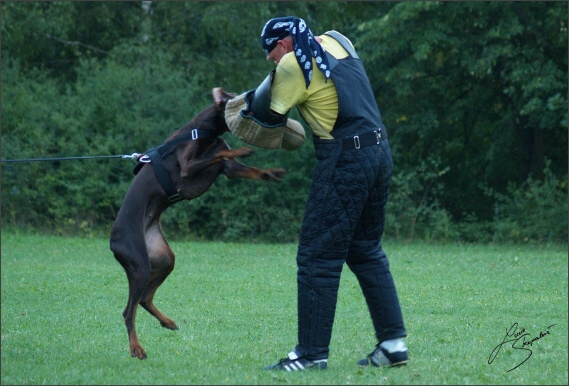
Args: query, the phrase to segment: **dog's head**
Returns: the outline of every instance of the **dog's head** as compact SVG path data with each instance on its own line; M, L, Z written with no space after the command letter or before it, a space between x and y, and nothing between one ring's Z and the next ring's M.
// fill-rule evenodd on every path
M214 101L219 110L222 111L224 110L226 105L228 101L234 98L234 97L238 94L225 92L222 87L217 87L212 89L212 93Z

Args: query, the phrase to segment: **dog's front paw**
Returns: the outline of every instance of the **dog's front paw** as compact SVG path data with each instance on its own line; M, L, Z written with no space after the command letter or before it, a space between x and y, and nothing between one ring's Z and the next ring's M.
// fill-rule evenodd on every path
M263 170L262 176L260 177L264 180L275 181L281 181L282 177L286 174L285 170L281 168L270 168L272 169Z
M254 154L254 150L252 148L248 147L243 147L233 151L237 153L238 154L234 156L237 158L241 158L248 157Z

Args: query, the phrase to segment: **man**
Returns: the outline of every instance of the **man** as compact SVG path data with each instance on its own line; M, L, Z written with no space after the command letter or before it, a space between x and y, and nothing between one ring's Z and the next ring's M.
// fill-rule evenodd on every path
M342 35L334 30L316 38L302 19L295 17L283 17L269 20L262 31L261 43L268 60L274 61L276 69L270 91L270 109L272 114L285 117L295 105L314 133L313 140L318 161L314 172L304 216L297 255L298 313L298 346L278 363L265 368L289 371L326 368L342 267L345 261L357 277L369 309L378 343L374 351L357 363L361 366L398 366L408 363L407 347L402 339L406 334L398 298L386 255L382 249L385 208L393 165L385 127L382 122L366 72L351 43Z

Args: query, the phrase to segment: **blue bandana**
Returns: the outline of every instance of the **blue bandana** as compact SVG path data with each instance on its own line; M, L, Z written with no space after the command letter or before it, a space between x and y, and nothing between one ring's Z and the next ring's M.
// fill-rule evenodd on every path
M273 18L266 23L261 34L261 44L267 56L277 45L277 41L291 35L293 39L293 47L296 58L305 78L306 88L308 88L312 79L312 57L314 57L318 68L324 75L326 82L330 76L330 71L327 57L324 50L320 44L315 40L314 36L303 19L289 16L290 17Z

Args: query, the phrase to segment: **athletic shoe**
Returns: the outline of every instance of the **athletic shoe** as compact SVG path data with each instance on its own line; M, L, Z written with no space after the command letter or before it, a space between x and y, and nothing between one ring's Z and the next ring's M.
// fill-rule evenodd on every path
M305 358L299 358L296 353L293 351L289 353L287 358L283 358L276 364L264 367L265 370L272 370L295 371L299 371L309 369L314 369L323 370L327 368L327 359L318 360L312 361Z
M384 348L378 345L376 349L365 358L361 359L356 363L360 366L365 367L370 365L374 367L397 367L406 365L408 361L408 352L406 347L400 351L389 352Z

